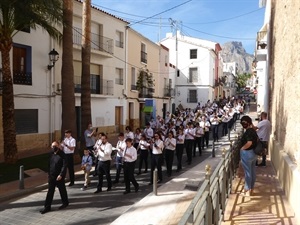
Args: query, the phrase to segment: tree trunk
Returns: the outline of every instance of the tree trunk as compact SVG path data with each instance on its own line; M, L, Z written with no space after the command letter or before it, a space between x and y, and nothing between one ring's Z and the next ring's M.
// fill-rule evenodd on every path
M18 156L16 140L16 132L14 116L14 98L13 85L10 64L10 51L12 47L12 38L4 38L4 40L2 36L0 46L2 61L3 86L2 95L2 112L3 126L4 148L4 159L6 163L16 163Z
M64 131L69 128L72 132L72 136L76 139L77 135L76 122L75 99L74 88L75 90L74 79L73 56L73 0L63 0L63 18L64 22L63 31L63 41L62 64L62 72L61 77L62 81L61 85L62 89L62 128L61 126L62 139L64 136Z
M85 148L85 142L84 131L87 126L91 121L91 96L90 73L90 69L91 47L91 0L84 0L83 3L83 8L82 15L83 13L82 24L83 35L82 38L82 64L81 87L81 149Z

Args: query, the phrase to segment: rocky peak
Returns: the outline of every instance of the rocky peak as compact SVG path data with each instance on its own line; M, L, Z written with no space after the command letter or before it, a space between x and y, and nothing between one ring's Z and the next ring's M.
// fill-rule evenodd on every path
M226 62L236 62L237 64L238 72L239 74L244 73L250 73L251 71L252 63L254 59L254 55L252 55L246 52L242 44L242 42L232 41L233 42L228 42L223 44L222 46L222 50L221 55L225 63Z

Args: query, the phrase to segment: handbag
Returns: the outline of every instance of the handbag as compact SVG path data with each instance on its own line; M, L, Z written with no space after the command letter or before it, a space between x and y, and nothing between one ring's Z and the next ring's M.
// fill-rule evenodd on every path
M260 156L264 155L265 151L265 149L264 145L260 139L258 137L256 146L253 150L256 155Z

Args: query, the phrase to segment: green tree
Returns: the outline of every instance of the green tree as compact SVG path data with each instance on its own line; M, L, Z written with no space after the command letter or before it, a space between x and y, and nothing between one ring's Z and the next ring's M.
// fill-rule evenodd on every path
M241 74L237 74L237 76L235 78L235 82L237 85L237 92L243 91L241 90L246 87L247 83L247 81L251 78L252 74L250 73L245 73Z
M2 98L2 110L4 147L4 159L6 163L15 163L18 159L16 139L16 133L14 115L14 93L10 61L10 52L12 48L13 38L19 31L28 28L34 29L40 27L47 31L51 37L58 39L61 34L57 28L62 21L62 5L60 0L0 0L0 48L2 64L3 83Z
M91 95L90 74L90 70L91 48L91 0L83 0L82 23L82 28L83 32L82 39L82 63L81 86L81 143L81 149L85 148L85 142L84 131L87 126L91 121Z
M72 132L72 136L76 139L77 135L76 122L75 99L74 71L73 62L73 0L63 0L63 19L64 23L63 32L63 40L62 38L63 43L62 66L61 75L62 83L61 81L62 91L62 118L61 133L63 138L65 129L70 129Z

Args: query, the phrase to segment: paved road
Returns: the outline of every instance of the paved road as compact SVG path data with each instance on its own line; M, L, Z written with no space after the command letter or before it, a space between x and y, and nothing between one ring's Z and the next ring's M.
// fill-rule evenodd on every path
M77 180L74 186L67 188L70 204L65 210L58 210L58 208L61 204L58 190L55 194L51 212L42 215L38 212L43 206L46 195L46 190L36 193L30 195L17 200L12 200L1 204L0 209L0 225L6 225L11 224L15 225L40 224L66 224L70 225L81 224L109 224L125 212L135 203L142 199L152 191L152 186L148 185L150 177L150 173L144 174L135 177L140 185L140 191L137 193L132 193L127 195L123 195L125 188L124 183L120 183L114 186L111 192L106 192L106 183L104 183L103 193L94 194L96 187L97 179L93 177L91 187L85 191L81 191L80 189L83 185L83 177ZM203 152L201 157L198 156L194 157L191 165L183 164L183 169L180 173L182 173L196 165L211 155L211 149L209 148ZM178 173L174 172L172 178L167 178L165 166L163 169L164 183L178 175ZM114 178L115 170L112 170L112 178ZM184 155L183 162L187 159ZM175 170L175 165L172 169ZM174 166L176 163L175 159Z

